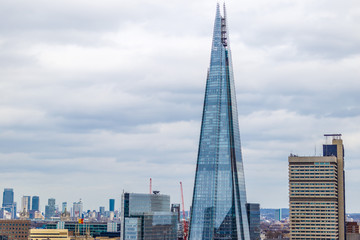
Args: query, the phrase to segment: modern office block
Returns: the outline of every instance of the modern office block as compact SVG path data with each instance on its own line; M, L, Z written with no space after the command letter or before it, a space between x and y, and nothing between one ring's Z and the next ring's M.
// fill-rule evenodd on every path
M2 207L7 208L8 208L12 206L14 202L14 193L12 188L5 188L3 194L3 202Z
M33 196L32 199L32 206L31 210L35 211L39 211L40 207L40 203L39 196Z
M100 206L99 209L100 216L101 214L103 216L105 213L105 207L104 206Z
M282 210L280 209L275 209L274 212L274 216L275 220L280 221L281 221L282 217Z
M49 200L48 198L48 205L45 206L45 218L47 219L51 219L49 218L54 217L55 213L55 200L54 198L50 198Z
M67 202L62 202L62 213L65 213L67 210Z
M250 239L246 203L246 196L239 128L237 106L231 52L229 42L229 36L226 13L224 5L224 16L221 16L219 4L218 3L215 20L210 65L207 77L201 129L195 179L190 225L190 240L223 239L246 240Z
M258 240L262 239L260 237L261 230L260 225L260 204L256 203L247 203L247 212L249 224L250 239L253 240Z
M345 229L344 176L344 149L341 134L326 134L326 138L332 138L332 144L323 144L323 156L300 157L293 154L289 156L289 180L290 214L290 239L312 239L345 240Z
M100 236L107 234L106 233L112 232L110 233L118 237L120 234L120 223L114 223L116 226L116 232L113 232L113 230L114 226L109 227L109 223L107 222L87 222L83 224L79 224L78 221L69 221L61 222L51 221L46 224L46 229L58 229L59 227L62 229L67 229L68 231L73 233L78 232L79 235L87 235L89 232L91 237ZM83 239L85 238L80 238Z
M74 202L73 205L73 217L76 218L82 218L83 210L83 204L80 198L79 202Z
M30 208L31 201L31 197L29 196L23 196L22 199L20 212L21 211L29 212Z
M112 213L115 209L115 199L109 199L109 211L112 211Z
M121 222L123 223L121 227L121 239L154 240L160 239L173 240L177 240L178 214L170 211L170 196L157 193L151 194L127 193L123 193L122 197Z

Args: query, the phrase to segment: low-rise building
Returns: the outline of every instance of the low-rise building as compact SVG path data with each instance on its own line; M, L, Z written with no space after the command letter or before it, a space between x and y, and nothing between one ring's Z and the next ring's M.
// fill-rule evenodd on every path
M66 240L70 240L69 234L67 229L30 229L30 240L57 240L61 239Z
M30 221L28 220L0 220L0 239L17 240L28 240L29 234L30 225Z

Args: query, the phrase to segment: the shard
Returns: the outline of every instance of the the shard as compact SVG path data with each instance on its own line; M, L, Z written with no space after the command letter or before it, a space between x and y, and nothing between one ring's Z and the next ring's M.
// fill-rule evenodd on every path
M207 78L204 103L200 138L196 172L192 206L189 237L190 240L218 240L229 239L238 240L242 239L249 240L249 227L246 206L246 196L238 119L233 70L227 25L226 14L224 4L224 13L222 17L218 3L214 27L210 66Z

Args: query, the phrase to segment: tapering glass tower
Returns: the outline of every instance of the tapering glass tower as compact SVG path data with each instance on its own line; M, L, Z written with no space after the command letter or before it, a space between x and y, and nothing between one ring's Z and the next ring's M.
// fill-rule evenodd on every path
M226 19L226 13L224 4L224 16L221 16L219 4L218 3L216 13L211 54L210 68L208 72L206 87L198 155L193 197L190 230L190 240L218 240L223 239L250 240L246 205L246 195L240 141L237 107L230 49Z

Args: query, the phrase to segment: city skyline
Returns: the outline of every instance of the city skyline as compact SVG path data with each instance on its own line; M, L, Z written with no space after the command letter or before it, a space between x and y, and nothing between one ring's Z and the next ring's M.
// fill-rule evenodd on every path
M42 210L48 198L54 197L59 204L65 201L70 203L83 199L85 209L95 209L99 206L107 206L108 199L114 198L119 201L122 191L148 193L149 177L153 178L153 188L171 196L171 202L181 202L179 181L183 181L186 209L191 203L205 81L211 43L214 6L217 1L144 1L130 2L110 0L106 3L79 1L29 2L0 1L1 22L0 35L0 89L1 93L0 104L0 189L13 187L16 201L20 207L22 196L39 196ZM346 194L347 212L360 212L357 201L359 197L360 167L357 158L360 152L357 140L360 136L359 80L360 38L356 30L360 6L359 1L291 1L261 1L227 1L237 96L248 202L259 202L263 208L288 207L287 156L291 153L302 155L320 154L323 133L342 133L345 146Z

